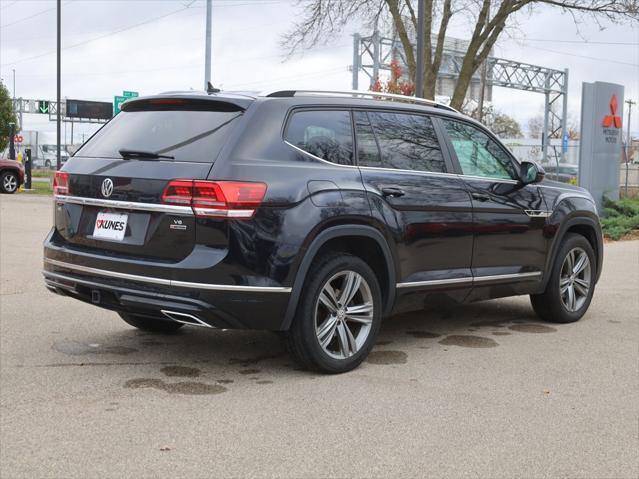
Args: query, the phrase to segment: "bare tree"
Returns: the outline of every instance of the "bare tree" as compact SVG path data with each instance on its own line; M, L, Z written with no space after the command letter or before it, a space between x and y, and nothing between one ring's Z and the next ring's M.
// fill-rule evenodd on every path
M433 99L435 92L435 82L440 68L444 50L444 41L451 18L462 13L469 19L472 32L467 51L464 56L461 69L451 101L451 106L460 110L474 73L484 61L509 22L520 12L526 11L531 12L536 8L543 6L558 8L571 14L573 21L577 23L588 20L601 24L605 21L619 23L639 20L639 0L425 0L424 30L425 34L424 40L425 50L423 83L425 97ZM416 65L413 32L417 31L416 0L297 0L302 11L301 20L282 38L282 44L291 53L328 41L341 31L349 21L358 20L366 26L376 25L380 22L390 22L394 28L405 52L410 79L416 79Z

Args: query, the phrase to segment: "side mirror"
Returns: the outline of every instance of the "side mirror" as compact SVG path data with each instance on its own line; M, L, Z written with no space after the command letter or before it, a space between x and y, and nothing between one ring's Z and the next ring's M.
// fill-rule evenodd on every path
M535 162L531 161L525 161L521 163L520 180L524 185L529 184L541 182L545 176L545 170L540 165Z

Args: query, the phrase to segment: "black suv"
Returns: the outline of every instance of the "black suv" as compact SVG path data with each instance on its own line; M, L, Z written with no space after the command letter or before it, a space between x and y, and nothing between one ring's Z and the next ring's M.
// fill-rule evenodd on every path
M355 368L372 349L382 318L401 311L416 310L443 297L462 303L527 293L537 314L545 320L564 323L579 320L589 306L602 267L602 238L595 205L587 190L545 180L543 170L534 163L520 163L485 127L446 106L413 98L365 92L314 92L297 90L258 95L249 93L172 93L128 100L118 115L94 135L54 177L55 224L44 244L44 277L49 290L116 311L129 324L148 331L172 332L186 324L217 328L251 328L284 332L292 354L308 368L334 373Z

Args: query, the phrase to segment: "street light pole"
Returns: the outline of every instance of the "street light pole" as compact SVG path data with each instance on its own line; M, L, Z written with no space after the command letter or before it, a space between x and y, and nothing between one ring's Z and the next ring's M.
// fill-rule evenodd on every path
M417 51L416 59L415 88L415 96L418 97L423 98L424 86L423 82L424 78L424 20L425 0L418 0L417 31L416 47Z
M56 118L57 140L56 170L60 170L61 166L61 0L57 0L57 99Z
M208 88L208 85L211 80L211 62L212 20L212 0L207 0L206 11L206 27L205 50L205 71L204 88L205 92Z
M628 194L628 179L630 158L631 138L630 133L631 121L631 117L632 107L637 103L631 99L625 101L628 105L627 133L626 138L626 152L625 185L625 191L626 197Z

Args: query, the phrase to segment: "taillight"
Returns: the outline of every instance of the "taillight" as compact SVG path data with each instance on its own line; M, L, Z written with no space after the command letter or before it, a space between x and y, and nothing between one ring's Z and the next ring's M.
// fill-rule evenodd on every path
M66 172L56 171L54 176L53 183L53 195L69 195L69 174Z
M172 180L165 188L161 198L163 203L179 205L190 205L197 217L249 219L253 217L256 209L261 203L266 193L267 185L263 183L253 182L221 181L186 180Z

